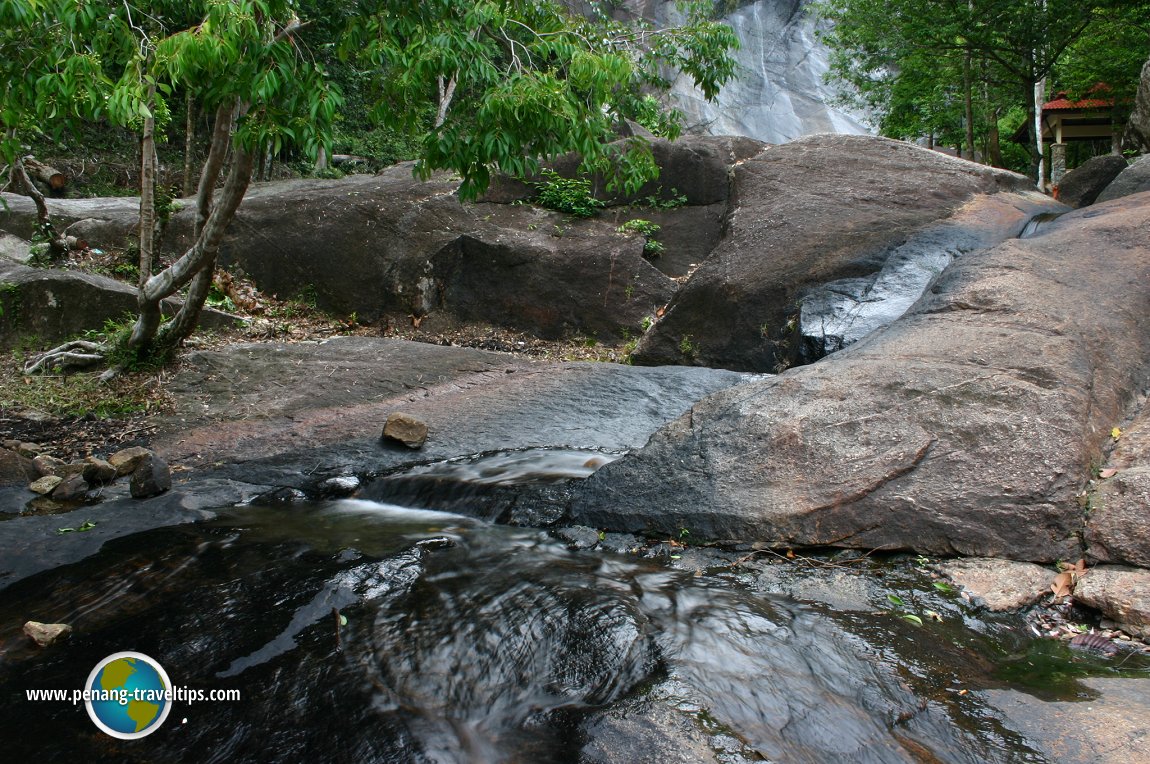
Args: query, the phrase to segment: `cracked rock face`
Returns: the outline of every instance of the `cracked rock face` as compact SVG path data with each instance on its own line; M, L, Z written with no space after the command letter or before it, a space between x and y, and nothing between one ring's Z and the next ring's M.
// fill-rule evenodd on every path
M587 526L672 533L686 526L695 538L762 540L783 544L881 548L1045 561L1079 556L1085 520L1078 495L1110 442L1111 428L1123 420L1150 363L1150 349L1144 341L1150 314L1150 249L1142 232L1150 225L1150 200L1140 195L1062 216L1040 235L960 257L906 315L881 331L820 362L712 395L654 435L646 447L601 469L576 490L569 520Z

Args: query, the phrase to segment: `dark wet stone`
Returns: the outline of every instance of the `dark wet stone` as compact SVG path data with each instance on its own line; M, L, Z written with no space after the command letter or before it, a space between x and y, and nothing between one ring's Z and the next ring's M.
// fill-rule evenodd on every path
M583 526L568 526L556 529L554 532L557 536L568 543L572 548L579 549L591 549L597 546L600 541L600 533L595 529Z
M81 474L77 473L73 473L67 477L52 491L51 495L54 500L65 502L82 500L87 497L90 487Z
M151 454L139 462L132 473L130 487L132 498L142 499L152 497L164 492L171 488L171 473L167 463L162 458L155 454Z

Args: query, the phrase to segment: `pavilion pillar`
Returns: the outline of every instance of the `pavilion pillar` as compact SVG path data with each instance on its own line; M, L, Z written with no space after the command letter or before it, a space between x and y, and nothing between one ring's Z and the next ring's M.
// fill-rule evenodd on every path
M1057 189L1063 177L1066 173L1066 144L1059 142L1051 145L1051 159L1050 178L1052 187Z

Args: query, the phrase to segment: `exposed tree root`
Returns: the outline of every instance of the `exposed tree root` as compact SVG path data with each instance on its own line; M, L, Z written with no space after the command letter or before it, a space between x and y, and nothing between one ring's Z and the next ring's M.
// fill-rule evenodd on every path
M82 371L104 364L107 360L108 346L102 343L78 340L66 343L48 351L35 360L25 365L24 371L28 374L42 373L52 371Z

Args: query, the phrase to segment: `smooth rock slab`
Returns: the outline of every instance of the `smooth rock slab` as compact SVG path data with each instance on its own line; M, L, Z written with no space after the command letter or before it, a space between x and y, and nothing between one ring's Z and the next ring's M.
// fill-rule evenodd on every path
M1031 563L989 558L969 558L939 562L934 568L959 585L969 594L982 602L993 611L999 612L1017 609L1032 604L1048 592L1055 573L1047 568Z
M1150 679L1087 678L1079 681L1088 691L1097 694L1095 698L1050 702L1022 692L995 689L984 691L987 699L1005 714L1007 724L1035 743L1051 761L1063 764L1144 764L1150 760Z

